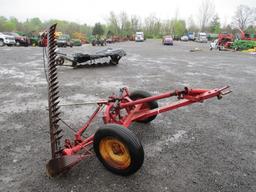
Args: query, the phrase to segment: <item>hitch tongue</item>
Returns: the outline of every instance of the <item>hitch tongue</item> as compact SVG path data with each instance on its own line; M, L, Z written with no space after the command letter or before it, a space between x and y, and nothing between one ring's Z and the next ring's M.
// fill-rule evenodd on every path
M70 169L75 165L79 163L83 158L82 155L67 155L69 156L64 156L56 158L51 159L47 164L46 167L47 175L51 177L54 177L61 174L66 172Z
M231 90L223 92L222 91L221 95L226 95L232 92Z
M220 91L220 94L217 97L219 100L222 99L222 97L232 92L231 90L226 90L227 89L229 88L229 86L226 86L218 90ZM224 91L225 90L225 91Z

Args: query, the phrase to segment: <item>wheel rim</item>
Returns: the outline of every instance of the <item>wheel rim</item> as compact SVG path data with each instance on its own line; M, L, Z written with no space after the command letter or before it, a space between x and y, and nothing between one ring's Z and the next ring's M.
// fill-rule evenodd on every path
M64 59L63 58L59 58L59 64L62 65L64 64Z
M125 144L115 138L111 138L107 137L108 138L103 138L100 142L99 147L99 151L104 161L112 167L116 169L125 169L129 167L131 163L131 157L128 149L125 145Z

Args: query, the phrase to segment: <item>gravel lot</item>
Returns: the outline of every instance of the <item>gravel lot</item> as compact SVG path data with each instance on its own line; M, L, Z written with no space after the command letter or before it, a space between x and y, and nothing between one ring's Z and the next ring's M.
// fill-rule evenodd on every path
M6 192L53 191L69 192L86 191L123 191L170 191L176 192L223 191L227 192L256 191L256 133L255 129L256 99L255 87L256 81L256 57L252 55L238 52L230 52L208 51L208 45L189 42L175 42L174 46L162 46L160 41L154 40L148 40L142 43L128 42L114 44L110 47L122 48L127 52L127 56L121 60L119 65L106 67L75 69L64 67L59 68L60 92L62 103L71 103L97 100L101 98L106 98L121 87L128 86L131 90L140 89L148 91L154 94L186 86L193 88L213 88L230 85L234 92L220 100L215 99L209 100L202 104L196 104L159 115L154 121L147 125L134 123L131 128L142 142L145 152L145 160L141 169L135 174L129 177L121 177L108 172L95 157L83 161L66 175L54 179L46 177L45 170L45 164L50 158L50 150L48 126L47 99L47 86L44 74L42 58L42 48L34 47L0 47L0 127L1 143L0 164L0 191ZM62 118L77 129L84 123L96 106L86 106L62 107ZM92 52L103 48L86 45L82 47L66 48L62 49L63 52ZM100 119L95 122L91 132L98 128L102 123ZM198 46L203 51L193 52L188 51ZM158 103L162 106L170 101L163 100ZM66 129L65 134L70 135L70 131Z

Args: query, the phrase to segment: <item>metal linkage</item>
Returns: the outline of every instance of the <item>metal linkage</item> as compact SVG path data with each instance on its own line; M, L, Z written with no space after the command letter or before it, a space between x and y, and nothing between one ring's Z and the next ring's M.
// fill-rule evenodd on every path
M47 36L48 34L48 98L49 112L50 134L51 148L52 154L52 158L56 158L60 156L60 154L62 151L60 143L62 129L61 130L58 123L60 119L60 117L59 119L60 111L59 112L60 107L58 106L59 100L58 102L59 96L58 86L57 73L57 69L55 60L56 58L56 42L54 33L55 33L56 28L56 24L50 27Z

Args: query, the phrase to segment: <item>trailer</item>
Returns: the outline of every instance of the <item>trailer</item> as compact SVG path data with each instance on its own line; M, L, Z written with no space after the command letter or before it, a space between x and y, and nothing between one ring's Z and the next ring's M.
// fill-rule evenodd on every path
M80 53L76 53L72 55L62 53L57 51L56 54L57 52L56 64L60 66L70 66L74 68L83 67L92 67L106 65L117 65L122 57L126 55L125 51L121 49L116 49L108 48L103 50L99 51L94 54ZM68 61L72 64L65 64L65 61Z

